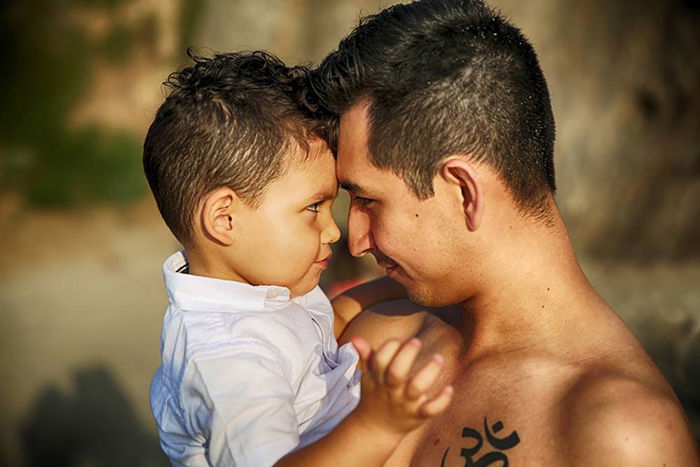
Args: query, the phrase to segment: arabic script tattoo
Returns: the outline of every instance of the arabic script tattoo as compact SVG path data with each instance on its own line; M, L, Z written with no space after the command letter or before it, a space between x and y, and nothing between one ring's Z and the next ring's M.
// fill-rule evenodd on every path
M504 437L497 437L496 434L502 431L504 427L501 421L494 423L490 428L486 418L484 418L484 432L488 443L492 449L485 452L479 458L475 458L481 449L484 443L483 437L479 431L465 426L462 431L462 438L471 439L474 443L472 446L460 449L460 456L465 458L465 467L488 467L500 462L500 467L507 467L509 464L508 457L504 451L511 449L520 442L520 438L516 431L513 431L508 435ZM444 452L440 466L444 467L450 447L448 447Z

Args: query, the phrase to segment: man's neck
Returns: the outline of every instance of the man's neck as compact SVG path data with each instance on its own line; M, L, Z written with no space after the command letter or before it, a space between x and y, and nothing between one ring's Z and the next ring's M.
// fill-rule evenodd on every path
M581 326L586 324L582 318L609 309L592 287L581 270L561 219L557 217L554 225L522 229L513 233L504 247L502 243L492 261L492 268L484 274L477 293L462 304L463 316L463 335L468 339L467 354L475 358L486 354L516 351L523 349L556 349Z

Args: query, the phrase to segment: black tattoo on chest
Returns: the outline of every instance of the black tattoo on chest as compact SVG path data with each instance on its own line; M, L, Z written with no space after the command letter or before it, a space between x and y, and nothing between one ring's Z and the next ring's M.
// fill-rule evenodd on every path
M502 422L498 421L490 427L485 417L483 427L488 445L480 457L476 457L482 449L484 442L483 437L479 431L465 426L462 431L462 438L468 441L464 444L471 444L467 447L460 448L460 456L465 459L464 467L486 467L496 465L500 467L507 467L509 462L506 451L514 447L520 442L520 438L517 432L513 431L508 435L502 438L496 435L502 431L504 427ZM440 467L445 467L450 448L448 446L443 455Z

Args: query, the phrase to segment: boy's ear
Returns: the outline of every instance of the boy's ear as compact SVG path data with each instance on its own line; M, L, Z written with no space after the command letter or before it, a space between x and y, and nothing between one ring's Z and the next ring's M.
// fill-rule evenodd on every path
M200 213L200 220L203 233L206 237L224 246L230 246L234 240L234 212L237 203L241 202L235 192L229 188L223 187L213 191L206 196L203 201Z
M466 225L470 231L476 231L480 226L484 208L483 184L479 177L479 173L475 165L466 160L458 156L447 160L441 165L440 174L448 183L460 188L462 207L466 220Z

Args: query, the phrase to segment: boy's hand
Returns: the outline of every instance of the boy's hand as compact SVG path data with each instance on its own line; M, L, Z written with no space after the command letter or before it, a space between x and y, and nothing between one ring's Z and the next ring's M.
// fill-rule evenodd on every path
M445 411L452 399L453 387L448 385L432 398L428 400L428 392L436 382L444 364L443 358L437 354L433 355L429 361L410 378L408 378L421 346L420 340L414 338L402 343L396 340L389 340L376 351L372 350L370 344L364 339L355 337L350 340L357 350L361 360L363 372L361 401L356 411L356 416L372 429L378 428L397 435L402 435L416 428L429 418Z

